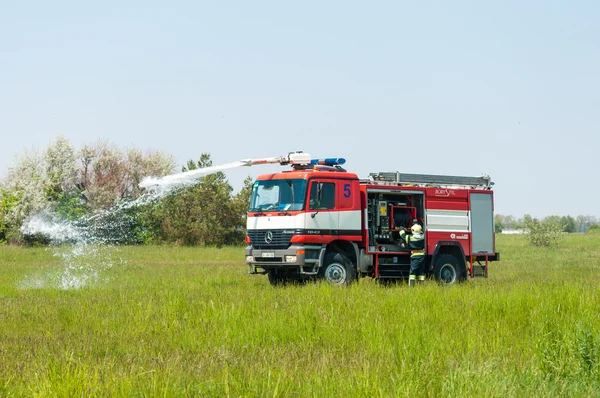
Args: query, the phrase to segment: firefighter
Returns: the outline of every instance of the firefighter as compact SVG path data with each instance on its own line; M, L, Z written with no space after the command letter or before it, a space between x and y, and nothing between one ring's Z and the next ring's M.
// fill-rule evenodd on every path
M400 236L401 240L405 241L411 251L409 279L409 286L414 286L417 277L419 284L423 283L425 279L425 266L424 261L425 257L424 248L424 236L421 225L415 223L411 228L411 234L407 234L404 229L400 229Z

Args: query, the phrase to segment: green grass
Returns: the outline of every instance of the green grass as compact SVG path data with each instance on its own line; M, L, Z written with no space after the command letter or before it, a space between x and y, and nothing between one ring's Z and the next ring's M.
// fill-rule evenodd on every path
M317 396L600 396L600 235L571 235L558 248L542 249L532 248L523 236L497 236L497 246L503 261L491 265L489 279L478 279L446 289L430 281L412 290L404 286L382 287L367 278L348 288L335 288L322 284L273 288L264 276L247 275L242 248L125 247L112 252L113 267L103 266L97 280L83 288L63 290L50 287L64 271L61 259L50 250L0 247L0 396ZM32 279L47 281L30 288Z

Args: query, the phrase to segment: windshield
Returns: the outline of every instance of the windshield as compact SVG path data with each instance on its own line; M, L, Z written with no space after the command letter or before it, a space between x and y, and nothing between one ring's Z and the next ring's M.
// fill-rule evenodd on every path
M292 179L288 180L271 180L257 181L254 183L250 200L250 205L249 212L274 210L278 211L295 210L302 210L304 207L304 201L306 190L306 181L301 179Z

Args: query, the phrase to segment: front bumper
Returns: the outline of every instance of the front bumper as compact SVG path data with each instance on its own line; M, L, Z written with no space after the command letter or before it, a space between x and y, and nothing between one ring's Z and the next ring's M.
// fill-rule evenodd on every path
M308 275L316 275L321 264L324 251L324 247L318 246L292 245L284 249L257 249L250 245L246 247L245 253L246 259L246 264L248 265L250 274L265 274L271 269L280 269L297 270L299 274Z

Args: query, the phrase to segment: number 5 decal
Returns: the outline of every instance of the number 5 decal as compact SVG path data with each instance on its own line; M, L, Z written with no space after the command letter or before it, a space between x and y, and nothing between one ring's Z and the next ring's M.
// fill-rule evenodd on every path
M343 188L344 192L344 195L342 195L346 198L349 198L351 195L350 185L348 182L346 185L345 183Z

